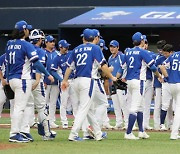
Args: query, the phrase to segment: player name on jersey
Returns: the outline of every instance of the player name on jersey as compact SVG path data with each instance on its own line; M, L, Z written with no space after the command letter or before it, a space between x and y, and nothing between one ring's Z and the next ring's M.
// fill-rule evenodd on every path
M85 51L91 51L92 49L92 47L85 47L83 48L75 49L75 53Z
M9 45L8 48L8 50L13 49L21 49L21 45Z
M140 51L129 51L131 52L127 52L126 55L130 55L134 54L135 55L139 55Z

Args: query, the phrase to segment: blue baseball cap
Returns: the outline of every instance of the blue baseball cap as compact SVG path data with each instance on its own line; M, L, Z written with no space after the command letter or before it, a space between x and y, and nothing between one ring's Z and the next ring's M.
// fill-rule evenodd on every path
M102 39L100 39L98 44L101 48L102 46L104 50L108 50L108 49L105 45L105 41Z
M62 47L66 48L70 46L72 44L70 44L65 40L61 40L58 42L58 46L61 48Z
M95 35L93 30L91 29L88 28L84 29L83 34L81 34L81 37L84 37L86 39L94 38L94 34Z
M18 21L15 25L15 29L19 29L17 30L22 31L25 29L27 29L31 30L32 29L32 25L28 25L26 21L22 20L20 21Z
M95 29L93 29L94 33L95 38L96 37L98 37L102 38L102 36L100 34L99 30Z
M143 35L143 37L144 41L148 42L147 39L146 35Z
M50 42L55 40L53 36L52 35L48 35L47 37L46 35L45 42Z
M119 42L115 40L112 40L109 45L109 46L118 47L119 47Z
M136 32L132 37L132 38L133 41L142 42L140 41L144 39L142 34L140 32Z

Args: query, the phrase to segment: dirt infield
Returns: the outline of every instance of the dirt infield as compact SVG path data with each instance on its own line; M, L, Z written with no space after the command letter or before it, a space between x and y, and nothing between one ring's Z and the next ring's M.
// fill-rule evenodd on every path
M0 150L5 150L9 149L18 148L25 146L26 145L13 144L6 144L0 143Z

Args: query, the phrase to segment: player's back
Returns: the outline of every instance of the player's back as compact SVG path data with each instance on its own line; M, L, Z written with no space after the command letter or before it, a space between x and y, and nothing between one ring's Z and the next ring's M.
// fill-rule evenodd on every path
M31 72L30 61L38 58L36 51L32 44L31 44L23 39L18 39L16 40L12 40L8 41L6 51L6 57L8 64L9 79L15 78L26 79L31 79L31 75L30 74Z
M167 71L168 71L168 82L171 83L180 83L180 51L179 51L177 52L176 52L167 59L168 60L164 62L170 63L168 64L170 65L169 67Z
M97 76L99 64L100 63L104 60L105 60L101 50L100 47L94 44L90 43L85 43L87 44L82 44L75 48L72 53L68 61L68 65L72 65L70 64L74 61L75 66L76 70L75 78L76 77L82 77L97 78Z
M150 56L147 51L148 50L143 50L143 49L139 47L136 47L132 48L126 51L125 57L125 61L127 66L127 72L126 79L129 80L135 79L142 80L146 80L146 77L147 65L151 65L154 61Z

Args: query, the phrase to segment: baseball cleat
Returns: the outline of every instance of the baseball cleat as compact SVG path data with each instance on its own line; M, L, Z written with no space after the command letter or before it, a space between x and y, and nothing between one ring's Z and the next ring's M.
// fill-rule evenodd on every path
M76 136L72 138L68 138L69 141L83 141L83 139L78 136Z
M113 128L113 129L118 130L122 130L124 128L120 125L115 125Z
M139 138L146 139L150 137L146 132L139 132L138 135Z
M175 135L171 135L170 140L175 140L180 139L180 136L179 135L173 136Z
M53 122L51 123L50 124L50 128L59 128L59 125L58 125Z
M154 128L152 127L148 126L143 128L146 130L152 130Z
M96 139L92 136L88 135L89 136L85 136L84 135L83 140L92 140Z
M140 138L137 137L132 133L129 134L125 133L124 138L130 140L138 140Z
M160 127L160 131L167 131L167 127L166 129L165 124L161 124Z
M25 138L32 142L34 141L34 140L31 134L29 133L20 132L21 135Z
M45 141L54 140L56 135L53 135L52 132L50 136L44 136L41 138Z
M99 135L96 136L96 141L100 141L106 138L107 138L107 133L106 132L102 132L101 136Z
M68 124L63 124L62 127L64 129L68 129Z
M137 131L138 129L139 128L134 125L132 129L133 131Z
M104 129L108 129L112 130L113 129L113 125L112 127L108 122L108 124L104 125L103 126Z
M23 137L20 133L17 133L17 134L9 138L9 142L22 143L27 143L31 140L27 140L29 139Z

